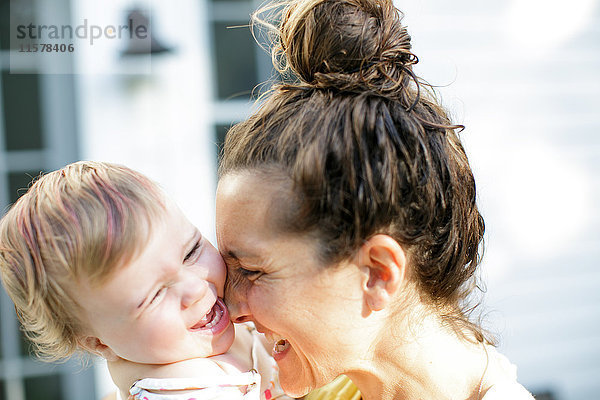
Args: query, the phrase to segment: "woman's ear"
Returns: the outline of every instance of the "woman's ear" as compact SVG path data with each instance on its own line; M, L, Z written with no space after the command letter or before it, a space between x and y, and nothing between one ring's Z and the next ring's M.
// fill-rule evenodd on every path
M102 357L108 361L115 361L119 359L115 352L108 346L102 342L99 338L92 336L86 336L77 340L81 347L91 353L98 355Z
M396 240L387 235L379 234L374 236L361 246L358 255L359 266L367 268L368 278L363 289L365 294L368 307L373 311L379 311L383 309L388 305L390 297L397 292L405 278L406 266L406 255L403 249Z

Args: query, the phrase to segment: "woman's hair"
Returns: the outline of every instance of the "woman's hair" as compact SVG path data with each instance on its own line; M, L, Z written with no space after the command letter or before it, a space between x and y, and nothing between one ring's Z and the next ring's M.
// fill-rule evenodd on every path
M456 132L460 127L451 123L445 110L438 104L429 87L412 72L417 58L411 51L410 37L401 22L401 15L390 0L302 0L267 6L266 10L282 10L276 28L277 38L272 53L277 66L292 79L274 87L257 112L227 132L219 176L247 170L283 176L291 180L292 194L288 208L277 221L280 229L290 232L314 234L319 240L322 259L334 263L350 256L367 240L377 233L388 234L400 243L407 252L420 297L433 306L458 333L469 331L479 341L483 340L481 329L469 321L465 311L465 300L476 284L474 274L479 261L479 249L484 233L484 221L477 208L475 182L465 152Z
M87 279L94 285L101 284L120 266L132 259L149 238L151 221L162 216L165 205L164 195L154 183L144 176L123 166L96 162L78 162L40 177L12 207L0 222L0 271L5 288L12 300L27 337L40 357L48 361L66 359L77 350L79 337L85 327L77 316L80 310L75 299L69 295L69 288L77 284L79 279Z

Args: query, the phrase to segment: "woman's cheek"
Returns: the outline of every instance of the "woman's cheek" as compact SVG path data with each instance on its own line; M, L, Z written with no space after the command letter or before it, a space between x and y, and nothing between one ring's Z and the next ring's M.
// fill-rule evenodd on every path
M256 284L248 290L248 305L254 317L259 319L260 323L260 316L265 316L268 318L281 312L280 305L285 301L285 297L276 294L274 290L270 290L266 285Z
M247 304L250 311L253 316L254 317L259 319L258 322L261 322L260 318L264 313L264 309L263 305L261 301L260 290L257 291L257 287L249 287L245 292L246 294Z

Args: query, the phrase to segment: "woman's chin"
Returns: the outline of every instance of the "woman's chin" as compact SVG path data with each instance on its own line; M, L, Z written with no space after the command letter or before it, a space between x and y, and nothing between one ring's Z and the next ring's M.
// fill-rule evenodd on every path
M290 362L299 360L294 360L288 359L292 357L286 357L286 359L276 363L279 365L279 381L281 387L287 395L297 398L303 397L315 388L313 383L304 373L301 363L297 362Z
M284 380L280 375L280 385L284 392L289 396L295 398L300 398L306 395L315 388L302 384L304 383L296 379Z

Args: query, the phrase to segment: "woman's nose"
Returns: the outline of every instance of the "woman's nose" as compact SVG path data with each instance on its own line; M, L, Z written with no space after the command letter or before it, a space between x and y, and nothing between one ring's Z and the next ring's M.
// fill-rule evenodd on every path
M236 285L235 279L231 279L231 275L226 279L225 290L225 303L229 311L230 317L233 322L238 323L246 322L251 320L251 313L247 301L247 294L245 289L244 291L244 284L239 282Z
M228 303L226 302L230 315L231 320L236 323L240 323L247 322L251 320L251 316L246 303Z

